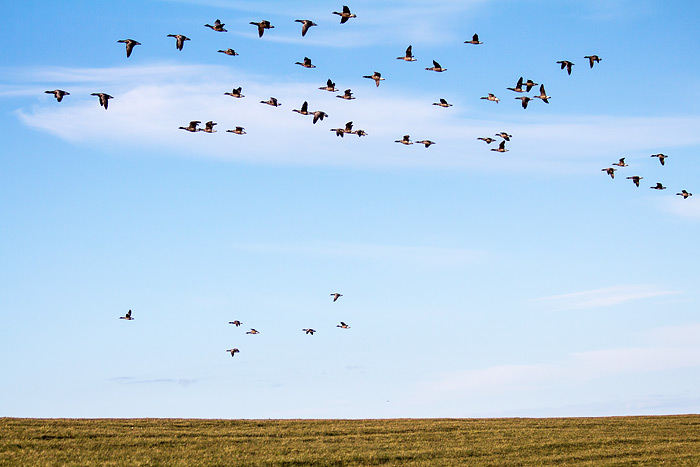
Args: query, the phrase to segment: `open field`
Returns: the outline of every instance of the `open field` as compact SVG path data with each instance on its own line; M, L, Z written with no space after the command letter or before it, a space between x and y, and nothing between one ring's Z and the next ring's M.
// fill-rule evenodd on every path
M541 419L403 419L381 420L205 420L171 419L0 419L0 465L34 466L39 465L141 465L220 466L273 465L294 466L317 465L355 466L374 465L631 465L700 465L700 415L679 416Z

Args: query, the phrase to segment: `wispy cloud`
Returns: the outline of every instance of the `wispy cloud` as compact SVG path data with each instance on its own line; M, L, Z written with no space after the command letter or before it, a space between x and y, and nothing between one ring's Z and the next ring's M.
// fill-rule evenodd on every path
M110 378L110 382L111 381L121 384L176 384L185 387L193 384L199 381L195 378L166 378L144 379L139 379L134 377L126 376L122 377L118 377Z
M679 294L679 291L663 290L657 288L651 285L630 285L626 286L617 286L551 296L538 298L533 301L551 304L557 311L586 309L607 307L623 303L634 300Z

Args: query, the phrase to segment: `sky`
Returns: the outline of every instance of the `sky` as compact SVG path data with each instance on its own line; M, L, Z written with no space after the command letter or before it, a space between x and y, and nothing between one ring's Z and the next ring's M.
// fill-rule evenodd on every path
M341 4L314 1L128 0L116 3L69 0L61 2L11 2L0 19L7 45L0 49L0 118L4 144L0 159L0 417L350 418L595 416L697 413L700 402L700 249L695 242L700 224L700 73L697 2L637 0L515 2L510 0L356 1L347 6L358 16L340 25ZM535 99L523 110L513 88L520 76L545 85L550 104ZM181 131L193 120L217 122L215 133ZM293 112L304 103L329 115L320 122ZM350 120L368 136L334 135ZM405 135L436 142L431 147L395 143ZM266 19L276 26L259 37L250 22ZM504 153L495 152L501 130L512 135ZM609 177L603 170L623 156L628 164ZM139 40L129 59L119 39ZM113 95L106 111L91 93ZM170 33L191 37L179 52ZM298 18L317 22L303 38ZM559 59L575 62L570 76L557 65ZM397 60L411 44L416 62ZM386 79L379 85L362 77L377 71ZM46 89L69 91L60 104ZM340 92L318 90L330 77ZM229 32L207 29L218 17ZM593 53L602 59L591 68L584 57ZM356 100L334 97L350 87ZM223 94L241 86L244 99ZM447 72L427 71L435 59ZM309 56L315 69L294 64ZM259 103L274 95L279 108ZM483 45L465 44L476 32ZM697 195L685 199L675 194L684 189ZM242 125L245 136L224 131ZM642 175L639 188L625 177ZM501 99L498 103L480 99L490 93ZM453 107L432 106L442 97ZM664 166L651 154L667 154ZM238 57L216 52L231 47ZM130 308L135 320L120 320ZM667 190L651 190L660 181Z

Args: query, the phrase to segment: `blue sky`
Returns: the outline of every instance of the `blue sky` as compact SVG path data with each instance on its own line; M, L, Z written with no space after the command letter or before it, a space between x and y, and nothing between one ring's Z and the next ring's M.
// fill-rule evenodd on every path
M0 417L81 417L326 418L564 416L696 413L700 396L700 328L696 238L700 220L698 43L696 2L622 1L445 1L357 1L349 5L356 17L341 26L329 2L165 0L111 4L82 1L14 3L6 7L2 26L12 45L0 49L0 111L4 151L0 158L1 352ZM524 111L511 90L520 76L545 84L551 103L532 101ZM514 135L503 154L475 138L502 132ZM218 122L214 135L177 130L192 120ZM330 116L316 124L292 111L305 102ZM369 135L337 137L331 130L349 121ZM437 142L429 148L394 143L404 135ZM622 157L628 162L613 179L600 171ZM264 19L276 26L259 38L250 22ZM169 34L184 34L193 39L179 52ZM118 39L141 41L128 59ZM58 88L72 93L59 103L44 91ZM229 32L218 33L202 26L220 18ZM570 77L555 62L564 58L576 63ZM410 43L417 62L396 60ZM302 39L298 18L317 22ZM93 91L114 96L105 112ZM362 76L376 71L386 78L379 87ZM338 85L338 94L317 90L330 78ZM222 94L240 85L246 98L236 100ZM603 59L592 70L583 57L592 53ZM293 63L309 56L317 67L309 70ZM278 109L258 103L272 95L282 103ZM349 102L335 97L349 87L357 98ZM502 100L498 104L479 99L491 91ZM430 105L442 97L454 105L448 109ZM246 136L224 132L236 126L246 127ZM477 32L484 45L463 44ZM434 59L448 71L426 71ZM685 200L675 194L683 188L697 195ZM233 57L215 52L230 47L241 55ZM639 189L625 177L643 175ZM664 167L651 154L669 155ZM319 331L310 337L300 330L309 326ZM132 308L134 321L118 320ZM668 190L648 189L658 181ZM225 349L241 349L232 359ZM226 324L241 319L241 329ZM262 334L245 335L252 326Z

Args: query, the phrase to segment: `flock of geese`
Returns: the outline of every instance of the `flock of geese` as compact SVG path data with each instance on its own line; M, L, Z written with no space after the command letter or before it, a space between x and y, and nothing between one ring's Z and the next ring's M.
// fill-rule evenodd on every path
M125 315L118 318L130 321L135 319L132 315L132 311L130 308ZM307 335L312 335L317 332L315 328L303 328L302 331ZM234 357L236 353L240 353L239 349L235 347L226 350L227 353L230 353L231 357ZM237 328L243 324L240 320L236 319L236 320L231 321L227 324L233 325ZM335 302L344 295L339 293L331 293L330 296L333 297L333 302ZM340 324L335 326L342 329L350 329L349 325L343 321L340 321ZM244 334L255 335L260 334L259 330L252 328Z
M551 98L547 93L544 85L521 76L514 86L505 89L521 95L514 98L521 101L522 108L527 109L530 102L537 99L548 105ZM498 141L498 146L490 150L501 153L507 152L506 144L514 136L503 131L490 136L477 138L488 145ZM214 133L217 122L211 121L205 122L204 127L200 127L201 121L192 119L187 126L180 126L179 129L194 133L199 132ZM304 101L299 109L292 109L298 114L312 117L312 123L315 124L329 116L324 110L309 110L308 102ZM353 129L353 122L349 121L342 127L329 129L342 139L345 135L367 136L367 132L361 129ZM406 135L394 141L403 145L421 144L427 148L437 143L429 139L412 141L410 135ZM344 24L357 16L351 12L348 6L343 6L342 11L333 11L332 14L340 16L340 24ZM614 179L617 170L628 166L624 157L611 166L601 170ZM261 39L266 31L275 28L268 20L249 23L257 28L258 35ZM313 20L296 18L295 22L301 23L301 35L305 37L311 27L318 26ZM127 58L130 57L135 47L142 44L134 39L121 39L116 42L125 44ZM106 110L113 96L102 91L90 94L99 98L99 104ZM185 44L190 38L181 34L167 34L175 40L176 49L182 51ZM385 79L380 72L375 71L362 77L374 81L377 88ZM218 19L212 24L203 25L218 33L226 33L225 24ZM412 46L410 44L403 55L395 58L407 62L417 61L413 54ZM56 101L60 102L71 93L59 89L44 91L55 96ZM341 92L330 78L318 89L330 92ZM561 60L556 62L571 76L574 63L568 60ZM241 86L223 94L237 99L244 98ZM431 68L426 66L425 70L440 73L448 71L433 59ZM347 101L355 99L352 89L346 89L336 96ZM588 60L591 69L602 60L598 55L588 55L583 58ZM275 96L259 102L274 107L282 106ZM303 61L295 63L305 68L316 68L309 57L304 57ZM481 99L498 104L502 100L493 93L489 93ZM246 131L242 125L225 131L239 135L245 135ZM464 41L464 44L481 45L478 34L474 34L470 40ZM626 177L638 187L643 177L637 174ZM438 102L431 104L444 108L453 106L441 97ZM231 56L239 55L234 49L218 49L218 52ZM663 167L668 156L661 153L650 155L656 157ZM693 194L684 189L676 194L686 199ZM225 350L233 357L241 351L236 347ZM119 319L134 320L131 309ZM317 331L313 328L305 328L301 331L312 336ZM660 190L667 189L658 181L651 189ZM342 321L336 327L349 330L349 325ZM228 323L237 327L243 325L238 319ZM332 293L333 302L337 301L342 294ZM251 328L246 334L260 334L258 330ZM527 95L534 89L539 89L539 94Z

